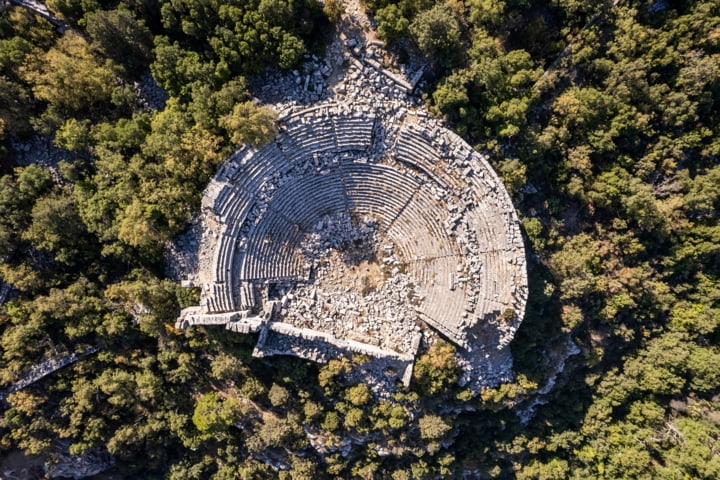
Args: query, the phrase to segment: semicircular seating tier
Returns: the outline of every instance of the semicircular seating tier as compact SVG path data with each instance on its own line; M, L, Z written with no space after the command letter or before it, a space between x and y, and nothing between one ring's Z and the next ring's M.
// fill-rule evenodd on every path
M493 343L503 349L511 339L524 314L527 291L525 256L518 220L507 192L485 159L437 121L409 110L389 113L369 104L326 103L294 111L280 119L279 137L261 149L241 148L224 163L206 191L203 204L207 234L203 241L207 267L198 273L202 291L200 306L185 310L177 325L225 324L228 329L241 332L262 331L255 354L288 353L319 360L327 356L321 348L314 352L306 347L312 338L337 348L403 360L411 366L421 328L429 328L469 351L479 347L468 342L468 332L482 330L483 323L502 324ZM411 304L423 327L408 333L412 346L395 346L386 333L370 331L354 337L314 326L315 335L287 320L288 303L302 301L291 292L316 282L313 264L304 253L303 243L324 220L341 214L355 220L372 219L377 230L374 237L379 249L393 250L393 271L411 275L420 293ZM335 314L333 321L344 321L343 314ZM385 321L380 327L392 329L392 322ZM391 272L384 270L386 283Z

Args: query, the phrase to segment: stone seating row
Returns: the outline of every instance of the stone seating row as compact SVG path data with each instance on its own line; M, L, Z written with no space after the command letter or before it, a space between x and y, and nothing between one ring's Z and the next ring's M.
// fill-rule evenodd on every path
M334 132L334 126L331 118L325 115L321 116L315 115L311 116L311 120L304 118L299 113L299 118L295 117L281 131L278 141L282 150L286 152L289 159L294 163L305 157L311 156L315 153L337 151L336 138Z
M471 183L475 192L487 192L482 196L477 195L478 204L473 213L479 218L475 222L481 226L482 236L492 240L492 244L498 249L521 248L523 243L518 220L512 205L505 195L501 195L485 187L487 183L486 179L480 182L475 178Z
M412 171L414 175L421 179L425 183L431 184L442 190L449 192L461 192L468 190L468 185L463 181L450 174L452 166L443 160L438 160L432 164L418 159L418 155L413 155L406 152L396 150L391 152L390 158L395 161L397 166Z
M207 311L213 313L231 312L235 310L235 307L232 295L232 291L228 283L221 283L217 282L211 284L211 294L206 298L207 304Z
M246 251L242 254L242 261L239 273L240 279L245 280L291 278L302 277L304 272L303 261L298 254L297 249L303 237L303 233L297 226L290 223L286 218L275 211L268 209L263 216L250 232Z
M220 217L222 222L226 224L231 224L243 219L251 207L254 196L245 190L239 188L235 185L231 184L226 184L220 192L215 203L214 208L215 213Z
M430 140L436 136L430 136L422 129L411 123L405 123L400 130L392 150L395 159L404 163L411 164L424 171L439 184L446 188L457 190L467 187L462 180L464 170L459 170L455 173L451 172L457 169L454 165L456 158L451 155L447 155L441 150L436 141ZM464 150L468 156L477 155L468 145L463 142ZM439 140L448 143L444 135L438 135ZM462 163L468 163L464 159Z
M251 194L256 194L263 183L269 178L278 173L288 172L292 169L292 165L278 146L276 142L271 142L259 151L256 151L244 164L237 168L233 175L229 179L231 183Z
M373 135L376 120L374 116L360 116L356 115L339 115L333 118L334 130L338 152L351 151L365 151L372 145Z
M480 202L463 213L463 219L474 231L479 250L498 249L502 250L507 248L507 230L508 226L503 218L498 215L483 202Z
M420 183L413 178L385 165L352 162L342 164L342 172L346 193L349 211L359 214L376 216L380 222L380 229L388 227L409 201L416 190L420 187Z
M527 282L524 274L518 275L518 271L525 267L522 259L508 251L494 251L485 252L483 256L484 264L482 277L480 283L482 287L478 299L477 312L497 310L503 312L508 308L512 308L516 311L524 309L524 305L527 298L527 291L523 286Z
M457 282L457 265L462 263L462 256L452 256L431 259L412 263L411 270L423 287L425 298L418 310L425 315L434 320L436 324L442 324L447 331L453 335L452 339L462 336L463 324L463 319L466 313L465 309L467 292L464 286Z
M332 152L337 153L349 151L366 151L372 144L375 117L369 115L352 112L348 114L314 117L316 121L296 121L289 123L280 136L279 143L291 161L296 163L315 154Z
M410 261L423 259L434 258L444 246L442 240L431 236L426 232L423 225L418 225L414 218L408 217L404 213L387 228L387 234L388 240L392 242L403 259Z
M389 196L387 191L380 186L375 185L373 186L366 186L355 190L348 197L349 210L353 215L361 217L368 216L377 219L379 228L382 232L388 228L395 216L404 205L401 198Z
M217 283L225 283L230 279L231 275L232 263L231 263L234 256L236 238L232 237L231 235L223 234L217 246L214 260L215 268L213 281Z
M238 215L230 219L232 223L225 224L221 230L220 238L216 248L216 252L214 257L215 271L214 280L220 282L224 282L228 280L233 261L237 248L241 228L250 211L250 205L246 205L244 211L238 213Z
M257 150L247 146L243 145L232 153L225 162L223 162L219 168L214 180L216 182L231 181L238 174L238 170L242 169L246 163L250 162L257 152Z
M351 134L347 133L337 139L337 152L339 153L351 151L365 151L371 147L372 143L372 136L371 132L366 133L362 132L356 132Z
M210 298L211 308L215 311L226 311L234 309L234 304L232 298L232 282L228 281L228 275L218 274L218 283L213 285L213 294ZM495 289L498 281L505 285L507 283L502 276L506 273L505 264L501 261L497 260L498 256L496 253L489 255L490 260L489 267L486 271L493 272L499 272L493 280L486 278L483 282L488 288L492 283L493 287L493 293L485 292L483 297L490 298L494 296ZM224 235L218 250L221 254L216 264L220 271L227 273L229 269L228 265L232 265L232 255L226 255L223 257L222 252L231 251L233 244L232 235ZM290 273L281 270L270 273L257 274L266 277L284 277L292 275L297 275L297 268L294 273ZM269 263L281 266L287 263L283 258L279 257L274 260L269 260ZM402 244L402 238L406 232L401 232L403 235L398 236L397 242ZM411 228L406 234L413 234L415 229ZM417 226L420 229L424 222L420 222ZM275 249L275 253L283 251L283 249ZM416 202L409 202L409 205L415 206ZM281 231L290 231L286 228L281 228ZM440 273L441 278L444 273ZM503 291L508 291L504 287ZM436 303L431 301L428 299L430 303ZM443 299L444 295L439 297Z
M395 150L399 152L404 153L409 156L416 156L418 161L426 162L431 165L443 158L442 152L428 139L419 131L417 131L411 124L407 124L400 130L395 143Z
M445 202L439 202L434 199L428 187L424 186L417 190L412 200L408 202L403 210L396 218L388 230L388 235L393 238L396 244L401 250L405 259L420 258L431 258L451 255L460 253L456 241L447 234L443 226L444 220L448 213Z
M268 206L302 229L308 231L319 221L322 216L345 211L347 206L345 193L340 173L337 169L326 174L307 175L289 182L282 187L282 193L276 196Z
M393 159L420 173L422 177L426 178L445 189L449 189L449 185L439 176L435 173L433 165L424 162L416 156L402 151L395 151L392 156Z
M304 232L309 230L326 214L346 211L346 200L339 172L335 171L324 175L310 175L290 181L282 187L282 193L276 196L274 201L270 203L262 219L247 233L250 239L244 262L241 274L242 278L267 278L297 276L303 273L295 250L299 248ZM279 260L280 265L269 265L275 261ZM258 265L260 258L266 265L262 266ZM290 255L291 260L281 255Z
M239 308L242 310L252 310L257 304L257 299L255 294L255 290L253 284L249 282L240 282L239 303Z
M406 208L419 215L424 208L412 201L411 196L418 188L417 182L387 166L352 162L342 165L348 205L352 210L361 213L374 213L386 218L393 218ZM337 172L331 172L327 175L316 175L290 182L283 188L283 192L272 205L284 218L298 224L302 227L309 228L323 215L339 210L344 204L339 176ZM281 227L273 228L272 223L263 221L259 222L271 231L278 232L289 231L291 227L286 222ZM253 277L258 274L244 268L242 275ZM249 236L258 237L263 236L261 231L255 231ZM418 220L414 225L419 229L423 228L423 221ZM303 195L309 196L309 200L306 204L302 200ZM419 232L426 238L426 226ZM220 257L218 264L226 263ZM422 197L430 202L429 195ZM291 275L298 275L297 270ZM305 218L298 218L302 214ZM281 242L283 246L288 242ZM434 229L439 232L439 228Z
M208 311L215 312L232 311L236 310L236 288L235 268L238 245L240 238L240 230L251 209L252 203L249 202L242 206L243 210L237 213L237 207L229 212L225 218L226 224L222 227L220 238L216 246L214 258L214 276L210 294L207 299Z

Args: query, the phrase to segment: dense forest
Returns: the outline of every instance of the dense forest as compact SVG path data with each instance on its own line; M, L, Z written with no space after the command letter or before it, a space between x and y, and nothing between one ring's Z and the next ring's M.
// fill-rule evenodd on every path
M364 384L348 385L343 374L366 358L339 359L322 366L294 358L252 359L253 338L208 327L179 331L172 326L180 308L197 302L197 293L164 278L163 251L169 241L184 230L217 166L239 143L262 144L274 115L249 97L251 78L268 70L296 68L308 52L320 56L332 30L342 26L342 2L308 0L46 0L50 10L67 28L59 28L28 9L4 3L0 8L0 272L7 300L0 307L0 389L7 389L38 362L98 347L99 351L9 396L0 410L0 455L17 449L53 460L60 448L70 452L107 451L116 459L115 471L124 478L213 479L422 478L627 478L720 479L720 130L720 4L712 0L529 1L525 0L366 0L380 36L398 61L420 54L428 60L426 105L492 161L513 197L523 226L529 258L530 297L526 317L513 343L516 381L475 395L457 385L452 345L438 343L417 360L411 387L380 400ZM25 146L41 142L63 159L43 166L21 163ZM543 393L556 354L571 339L580 349ZM155 107L139 101L136 89L151 76L167 94ZM515 411L532 404L536 415L526 422Z

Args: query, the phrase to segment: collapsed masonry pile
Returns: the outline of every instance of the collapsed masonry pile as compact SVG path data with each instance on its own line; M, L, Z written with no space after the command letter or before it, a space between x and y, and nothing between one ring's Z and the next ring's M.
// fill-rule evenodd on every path
M416 288L417 281L407 274L400 271L403 264L393 254L393 245L381 245L381 239L377 234L377 221L368 216L354 223L349 214L344 212L334 216L325 216L300 246L311 270L309 282L296 284L293 291L283 297L281 316L283 321L299 327L326 332L339 339L352 340L405 354L415 355L420 341L420 329L415 305L422 299Z
M291 96L275 106L280 112L280 135L263 149L241 148L227 160L205 192L197 269L186 279L202 288L201 305L184 310L178 321L179 329L198 324L222 324L234 332L260 332L254 355L290 354L321 362L352 351L376 357L377 379L409 381L417 347L442 336L458 345L464 383L473 388L495 385L510 378L512 361L508 346L523 316L527 295L525 255L517 218L507 192L485 158L423 111L409 94L416 79L407 81L400 74L387 72L373 54L356 45L353 58L348 55L345 79L331 87L335 97L308 107L298 105Z

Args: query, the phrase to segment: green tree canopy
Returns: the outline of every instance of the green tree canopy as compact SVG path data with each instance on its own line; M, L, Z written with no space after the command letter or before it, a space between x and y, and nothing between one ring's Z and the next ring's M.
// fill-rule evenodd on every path
M275 138L279 132L276 124L277 118L277 113L266 107L260 106L253 102L250 101L236 104L232 112L220 119L220 125L229 133L232 143L239 144L246 143L258 149Z
M152 42L152 35L142 19L138 19L131 11L122 8L114 10L98 10L86 14L84 18L86 30L92 40L92 45L104 55L119 64L127 66L134 73L138 73L146 66L149 59Z
M32 86L33 92L37 98L48 102L55 107L72 111L88 110L89 108L109 102L115 77L113 73L100 59L95 56L82 36L70 30L58 41L57 45L39 57L24 70L24 77Z
M428 56L443 56L451 58L457 56L461 46L459 25L452 12L445 4L438 4L429 10L419 13L409 26L409 31L421 52Z

